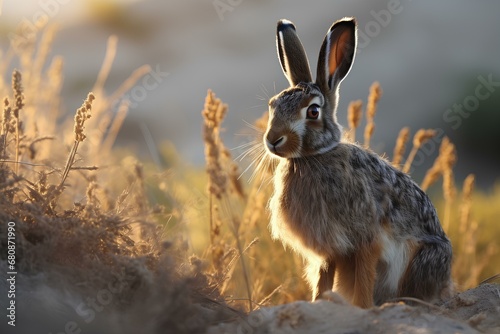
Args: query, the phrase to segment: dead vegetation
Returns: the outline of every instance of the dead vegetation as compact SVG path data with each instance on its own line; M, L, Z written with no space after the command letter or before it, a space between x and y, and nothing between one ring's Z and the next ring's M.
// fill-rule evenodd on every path
M228 321L245 321L244 314L267 306L308 299L309 293L303 280L301 260L272 241L267 230L268 218L266 206L272 187L269 182L273 164L258 148L267 117L266 113L252 125L258 138L242 147L248 149L239 158L253 157L248 170L253 171L250 186L242 181L247 179L219 136L228 107L209 90L203 111L207 178L198 170L184 169L196 183L185 178L151 174L151 165L139 163L130 153L115 153L112 147L128 109L128 102L119 99L149 69L148 65L137 69L115 93L106 94L104 87L116 50L117 38L109 38L107 53L96 83L74 117L63 118L60 91L62 84L63 60L57 57L48 62L48 51L55 31L49 27L40 41L25 44L22 50L10 50L0 66L4 73L15 58L20 68L13 71L10 82L0 81L0 93L4 98L0 142L0 246L5 250L5 227L8 221L16 222L17 268L19 274L19 300L31 301L18 314L29 314L40 321L19 323L27 330L59 331L70 321L91 332L122 333L203 333L209 326ZM482 219L475 208L474 175L466 177L461 193L456 188L453 167L457 159L455 146L446 137L440 144L439 154L422 182L422 188L436 190L437 182L442 179L443 224L454 243L455 257L453 276L462 288L474 287L494 268L498 268L497 245L490 238L498 232L491 221ZM392 163L409 172L415 157L424 144L435 139L434 130L419 130L414 136L410 154L406 155L411 130L404 128L396 142ZM375 128L374 119L382 92L379 84L373 84L368 99L363 142L369 147ZM109 286L122 286L92 319L78 312L80 306L89 308L101 291L113 290ZM357 101L350 105L348 115L348 140L354 140L363 120L363 102ZM201 196L202 207L192 206L195 187L205 189L207 196ZM43 309L62 309L55 318ZM486 243L481 229L492 230ZM5 256L1 254L0 266L4 274ZM194 230L207 231L196 236Z
M7 222L15 222L17 255L16 262L19 315L18 328L27 332L34 330L58 331L73 320L82 329L99 327L109 333L137 332L144 327L143 319L137 316L141 312L154 319L147 327L149 333L164 332L165 327L177 333L203 332L207 325L238 314L226 305L213 278L205 273L205 265L200 259L191 256L185 240L179 235L165 235L165 228L159 222L168 220L171 214L166 207L149 203L143 166L132 157L119 158L110 156L111 145L120 127L112 125L122 121L112 117L112 103L102 89L107 73L101 74L94 88L75 113L73 131L66 131L69 121L57 124L61 111L53 109L60 90L43 87L40 82L47 77L53 82L62 82L61 71L55 71L50 66L47 72L35 72L35 65L42 60L23 57L20 70L14 70L10 87L2 82L0 92L5 95L0 140L0 244L2 249L7 249ZM105 317L88 316L91 309L98 313L123 317L118 323L105 321ZM94 308L103 291L113 292L117 286L121 287ZM6 253L1 255L2 276L7 272ZM103 72L108 72L113 57L107 57ZM139 76L136 72L125 85L131 86ZM26 314L39 319L40 323L27 321ZM62 312L51 315L49 311L54 306ZM104 123L109 132L96 128ZM121 180L119 184L110 181Z

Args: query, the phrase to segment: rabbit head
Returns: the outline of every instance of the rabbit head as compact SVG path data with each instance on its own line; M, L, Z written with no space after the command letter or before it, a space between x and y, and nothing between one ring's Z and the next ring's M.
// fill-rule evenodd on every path
M312 78L306 53L298 37L294 24L287 20L280 20L277 25L277 44L278 56L284 73L291 86L269 100L269 119L267 128L264 138L264 144L268 151L276 156L284 158L295 158L319 154L326 152L337 146L341 138L341 127L337 122L335 113L337 105L339 85L349 72L355 56L356 42L356 22L354 18L345 18L334 23L325 36L319 55L316 81L312 83Z

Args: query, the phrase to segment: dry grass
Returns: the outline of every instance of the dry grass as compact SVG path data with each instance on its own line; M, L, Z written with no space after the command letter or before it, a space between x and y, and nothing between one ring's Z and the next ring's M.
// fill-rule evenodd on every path
M403 127L400 131L397 138L396 143L393 154L393 158L392 163L394 167L400 168L400 165L404 154L406 149L406 145L409 139L410 131L411 130L407 127ZM407 161L409 160L408 158Z
M374 120L376 115L378 102L382 95L382 90L378 82L374 82L370 88L370 89L366 111L366 115L367 123L365 127L364 136L364 143L365 147L370 147L370 142L375 130L375 124Z
M63 112L60 108L61 59L56 59L46 72L42 71L47 55L47 34L54 34L49 28L37 48L22 50L19 69L13 71L11 85L0 80L0 93L5 96L0 142L0 242L2 250L7 248L6 226L9 221L16 222L18 289L17 300L23 319L30 313L33 321L17 322L24 332L40 331L57 332L65 328L67 322L74 320L75 308L80 304L90 307L89 301L111 285L123 287L108 303L101 305L103 314L95 319L76 318L80 328L93 332L102 323L107 333L161 333L166 329L181 333L202 333L207 325L240 314L228 308L218 290L218 283L205 269L204 261L192 256L185 239L176 233L166 234L165 225L175 214L161 203L151 203L148 198L147 179L142 165L130 157L122 159L110 151L122 120L113 117L114 94L107 95L103 88L115 51L110 49L94 89L76 112L71 126L71 117L61 125L57 123ZM125 83L125 87L132 87L147 66L134 73ZM0 266L5 274L6 254L1 254ZM44 313L54 307L58 309L55 315ZM127 103L122 103L119 109L125 115ZM146 315L149 320L146 326L139 314ZM116 41L112 39L108 47L116 48ZM54 83L57 87L41 84L42 81ZM121 318L116 324L108 318ZM29 309L32 303L39 306L35 309ZM102 131L98 124L111 130ZM9 68L4 62L0 67Z
M236 177L238 169L233 161L229 152L220 139L220 128L227 111L227 106L210 91L208 91L202 115L204 119L204 137L207 166L207 172L209 177L208 190L210 202L208 212L210 228L212 263L217 273L225 279L233 269L235 257L239 259L245 284L249 311L253 310L252 296L249 273L243 253L256 242L252 242L244 248L240 237L241 217L236 214L233 209L235 205L234 199L246 199L240 182ZM220 220L223 214L228 222L235 242L236 252L234 256L226 256L232 248L220 238ZM220 211L219 206L223 209L224 213ZM229 262L224 261L225 257ZM223 288L226 284L221 284Z
M408 157L405 162L403 169L402 167L403 172L407 173L409 172L414 159L418 151L422 146L424 143L431 139L436 135L436 131L431 129L421 129L419 130L418 130L413 139L413 146Z
M353 142L357 141L356 140L356 130L359 126L360 122L362 118L362 105L363 105L361 100L357 100L351 102L348 107L348 113L349 135L349 139Z
M117 40L112 36L108 42L108 51L97 80L86 100L74 117L59 125L56 121L62 117L60 89L62 84L63 60L59 58L48 60L48 52L55 30L48 28L39 43L25 43L24 49L12 51L0 66L5 71L17 56L20 65L9 82L0 81L0 95L5 96L0 139L0 232L4 233L7 221L16 221L18 234L18 272L27 278L50 277L40 281L55 291L70 291L79 301L94 295L112 281L122 283L126 287L107 309L122 321L121 327L114 327L107 332L129 332L158 333L168 329L178 333L201 333L207 325L240 316L236 309L252 310L262 306L309 298L309 291L302 277L303 264L299 258L270 238L266 205L272 190L270 182L273 166L254 145L261 145L260 137L267 124L267 113L255 122L256 140L248 144L250 155L256 155L249 168L257 170L245 185L239 167L219 136L228 107L209 90L202 113L207 172L180 163L174 149L166 144L162 149L162 156L172 167L170 171L157 173L157 167L149 163L141 164L127 151L113 150L113 144L128 109L127 101L118 104L118 115L113 117L112 106L150 67L142 66L115 92L107 94L104 88L116 51ZM500 238L500 228L495 226L500 189L488 196L474 191L474 176L467 176L458 202L453 169L456 159L456 147L446 138L433 165L423 180L422 187L428 189L442 177L443 189L435 199L446 229L453 242L455 250L454 277L463 288L474 286L487 276L495 274L497 248L492 241ZM410 137L409 129L404 128L397 139L392 163L406 171L410 170L414 156L424 142L434 136L433 130L421 130L416 133L410 155L405 159L406 145ZM366 114L365 145L369 145L375 128L374 121L381 90L377 83L370 88ZM349 108L350 139L354 140L362 115L362 101L355 101ZM72 310L65 299L61 297L60 303ZM137 327L147 319L147 328ZM6 237L0 234L3 249ZM64 326L65 317L57 325ZM49 332L59 328L48 327Z

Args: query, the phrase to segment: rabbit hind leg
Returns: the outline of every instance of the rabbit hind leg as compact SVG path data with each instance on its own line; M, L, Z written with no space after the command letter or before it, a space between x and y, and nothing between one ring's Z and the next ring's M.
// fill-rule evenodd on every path
M427 238L415 252L401 281L398 295L401 297L412 297L427 301L433 301L440 298L442 291L451 288L451 269L452 251L450 241L444 237L436 236Z

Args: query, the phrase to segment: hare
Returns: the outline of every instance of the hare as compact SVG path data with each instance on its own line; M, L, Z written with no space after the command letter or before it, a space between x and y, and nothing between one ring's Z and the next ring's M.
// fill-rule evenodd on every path
M335 290L357 307L368 308L398 297L413 297L428 301L436 301L451 292L450 268L452 257L451 245L440 224L435 209L427 196L411 178L371 151L352 143L341 141L341 128L336 118L339 85L349 72L355 56L357 35L355 18L344 18L334 23L326 34L319 53L316 82L312 81L308 60L293 23L287 20L280 20L277 25L277 45L279 61L290 86L269 100L269 118L263 141L265 148L272 157L279 160L273 177L274 192L269 202L271 232L274 239L279 239L304 257L307 264L306 277L311 286L314 300L329 290Z

